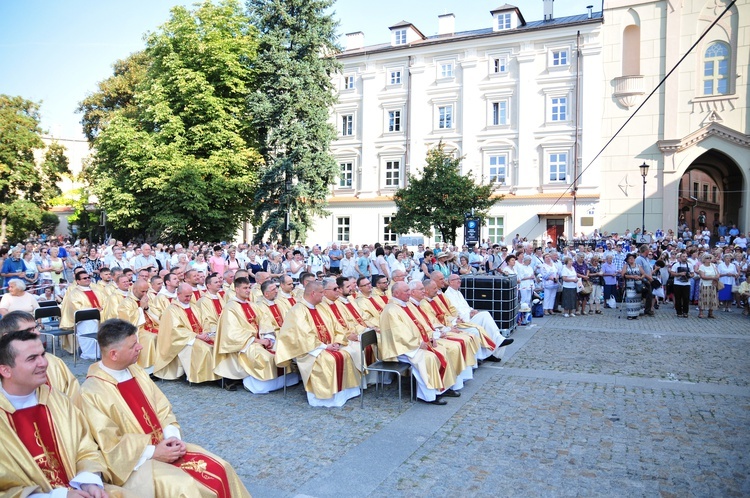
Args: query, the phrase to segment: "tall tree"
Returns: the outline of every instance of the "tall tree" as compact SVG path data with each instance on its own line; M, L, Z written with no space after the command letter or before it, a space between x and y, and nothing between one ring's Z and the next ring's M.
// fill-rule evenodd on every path
M441 232L443 239L452 244L455 243L457 229L463 225L466 213L474 212L475 217L486 218L489 209L498 201L502 200L502 196L493 198L494 187L490 184L484 185L477 184L470 171L465 175L461 175L460 168L461 159L446 151L443 143L428 151L425 166L420 177L409 175L407 187L397 190L393 197L397 210L390 224L392 230L399 233L414 231L430 236L434 228Z
M81 105L96 151L91 171L92 187L117 234L158 238L218 240L231 237L252 212L251 203L257 181L257 170L262 159L253 147L254 137L247 123L247 96L252 84L251 65L256 52L257 36L240 4L234 0L226 0L217 5L206 2L193 11L180 7L172 8L170 20L148 37L144 63L133 61L132 72L145 65L143 77L136 74L112 76L108 85L100 86L100 95L92 95ZM129 98L128 81L136 83L133 94ZM118 77L122 77L123 89L116 86Z
M335 130L328 121L330 108L336 102L331 78L341 65L330 55L337 52L335 26L330 9L334 0L247 0L252 21L260 33L259 53L255 66L256 89L250 96L251 122L257 133L260 151L265 162L255 200L256 242L268 234L273 237L283 234L287 243L291 233L296 238L304 238L315 217L327 214L325 207L331 185L338 174L336 162L330 153L330 144L335 138ZM284 223L288 211L291 215L288 232Z

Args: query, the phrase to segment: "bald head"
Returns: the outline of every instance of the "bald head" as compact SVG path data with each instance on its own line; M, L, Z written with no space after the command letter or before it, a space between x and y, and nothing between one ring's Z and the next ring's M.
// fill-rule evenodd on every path
M408 285L404 282L395 282L391 290L393 297L402 301L408 301L409 297L409 289Z
M149 282L140 279L135 282L131 288L132 293L136 298L140 300L148 291L149 287Z

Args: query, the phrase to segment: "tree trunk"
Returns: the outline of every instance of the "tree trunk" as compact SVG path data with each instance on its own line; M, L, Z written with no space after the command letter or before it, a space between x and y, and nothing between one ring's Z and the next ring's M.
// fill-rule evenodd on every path
M6 227L7 221L7 217L3 216L1 221L0 224L0 243L6 243L7 225Z

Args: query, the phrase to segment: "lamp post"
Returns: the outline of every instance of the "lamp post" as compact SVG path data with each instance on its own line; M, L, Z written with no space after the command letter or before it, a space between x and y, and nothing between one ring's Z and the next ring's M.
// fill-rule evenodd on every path
M641 237L644 238L645 236L645 205L646 195L645 191L646 187L646 178L648 173L649 165L644 161L642 165L639 166L642 178L643 178L643 190L642 213L642 228Z

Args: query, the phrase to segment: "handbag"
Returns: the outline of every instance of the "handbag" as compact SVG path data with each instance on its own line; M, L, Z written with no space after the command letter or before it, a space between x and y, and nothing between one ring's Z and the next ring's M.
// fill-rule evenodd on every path
M583 281L579 291L582 295L588 295L592 293L593 289L593 288L592 284L588 281Z
M714 280L713 282L718 291L720 291L724 288L725 284L719 280ZM719 275L718 270L715 265L712 265L716 274Z

